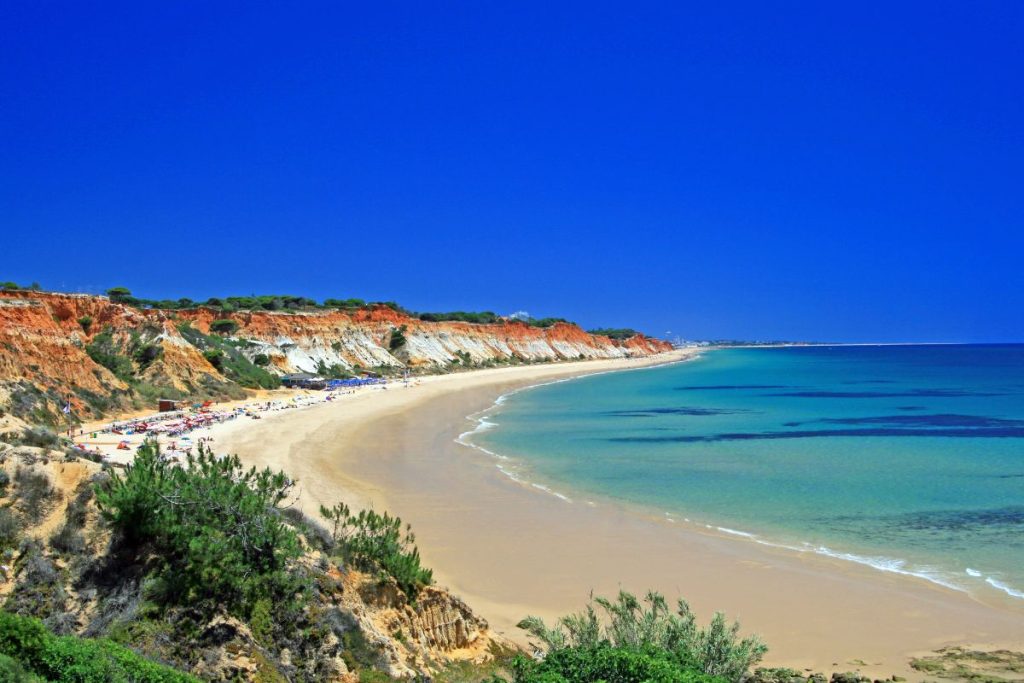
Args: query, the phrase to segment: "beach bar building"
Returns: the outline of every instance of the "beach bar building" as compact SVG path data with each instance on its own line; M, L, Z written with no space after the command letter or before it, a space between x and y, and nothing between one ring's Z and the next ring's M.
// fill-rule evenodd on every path
M285 374L281 379L283 387L291 388L318 389L323 389L327 387L327 379L308 373Z

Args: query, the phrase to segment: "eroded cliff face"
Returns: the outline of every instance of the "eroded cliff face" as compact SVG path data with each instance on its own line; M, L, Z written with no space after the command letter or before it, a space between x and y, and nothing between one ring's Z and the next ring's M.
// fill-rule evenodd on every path
M377 368L408 368L419 371L441 371L449 368L507 363L645 356L671 349L668 343L639 336L620 342L587 333L575 325L562 323L540 329L515 320L486 325L457 322L425 322L385 307L355 311L268 312L262 311L227 313L205 308L182 311L140 310L99 296L17 291L0 293L0 409L38 421L56 421L58 409L70 400L74 416L87 419L149 401L161 389L192 397L241 395L245 391L231 374L211 362L192 336L181 333L185 328L209 336L212 321L228 318L239 327L227 336L232 348L251 362L264 355L270 361L267 370L276 374L323 371L324 367L356 372ZM96 362L102 353L109 353L106 362Z

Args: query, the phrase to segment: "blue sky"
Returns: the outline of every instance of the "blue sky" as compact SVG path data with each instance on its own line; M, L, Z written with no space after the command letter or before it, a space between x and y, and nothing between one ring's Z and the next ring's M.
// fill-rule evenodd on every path
M0 278L92 292L123 284L151 298L261 293L396 300L415 310L515 310L696 338L720 337L843 340L1024 341L1024 3L934 3L336 3L5 3L0 44Z

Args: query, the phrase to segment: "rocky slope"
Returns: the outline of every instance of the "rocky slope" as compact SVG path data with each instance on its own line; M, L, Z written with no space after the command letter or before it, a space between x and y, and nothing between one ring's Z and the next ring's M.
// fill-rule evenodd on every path
M510 645L489 630L488 624L459 599L438 586L426 586L413 605L389 578L360 572L327 556L310 521L299 517L295 522L305 530L300 570L313 578L312 598L303 615L303 628L285 637L221 611L210 616L197 609L173 608L155 616L147 587L153 584L146 565L125 555L112 540L111 531L99 516L93 491L110 477L101 465L67 455L57 441L41 446L3 442L25 440L12 433L0 435L0 609L41 619L55 633L112 638L151 658L210 681L334 681L356 683L368 669L396 679L415 679L460 663L477 667L513 651ZM38 430L42 443L53 436Z
M99 296L22 291L0 292L0 409L36 422L60 422L59 408L70 400L74 418L87 419L130 407L150 407L156 395L199 397L239 396L258 385L260 373L321 372L328 368L335 373L404 368L424 372L507 363L644 356L670 349L667 343L638 335L622 342L587 333L573 324L561 323L543 329L512 320L487 325L458 322L425 322L383 306L358 311L320 310L305 312L246 311L227 314L207 308L176 311L142 310ZM210 323L227 317L238 326L224 338L211 334ZM234 367L221 367L209 352L221 347L237 360ZM256 360L267 363L265 370L251 365Z

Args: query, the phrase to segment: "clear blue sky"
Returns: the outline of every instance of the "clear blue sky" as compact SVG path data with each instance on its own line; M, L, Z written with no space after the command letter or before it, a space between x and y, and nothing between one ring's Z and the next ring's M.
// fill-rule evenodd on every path
M693 338L717 337L870 340L1024 341L1024 2L833 3L277 3L277 9L250 2L91 3L7 2L0 11L0 279L95 291L122 284L149 298L269 293L396 300L415 310L484 309L570 317L587 326L620 325Z

